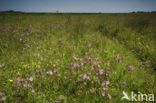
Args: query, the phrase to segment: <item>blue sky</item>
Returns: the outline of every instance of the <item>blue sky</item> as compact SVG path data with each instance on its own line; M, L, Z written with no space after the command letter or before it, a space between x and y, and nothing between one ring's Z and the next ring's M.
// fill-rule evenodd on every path
M64 12L123 12L140 11L156 11L156 0L0 0L0 11L9 10L13 10L31 12L53 12L57 11Z

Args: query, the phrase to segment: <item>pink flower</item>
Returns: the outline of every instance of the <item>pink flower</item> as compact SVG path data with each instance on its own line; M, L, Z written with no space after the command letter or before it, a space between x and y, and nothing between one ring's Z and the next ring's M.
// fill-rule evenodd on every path
M102 87L104 87L110 84L110 82L109 81L105 81L102 83Z
M42 61L44 61L44 58L42 57L39 59Z
M92 67L91 69L93 72L94 68L94 67Z
M126 82L123 82L121 88L124 88L126 86Z
M74 63L74 67L77 68L79 67L79 64L78 63Z
M99 62L93 62L94 65L99 65Z
M104 72L102 69L99 69L98 71L101 76Z
M104 98L105 94L102 90L100 93Z
M57 72L58 70L59 69L54 69L54 72Z
M36 73L40 73L41 75L42 71L43 70L36 70Z
M0 96L3 96L5 94L1 92L0 91Z
M46 72L48 75L52 75L54 73L52 71L48 71Z
M35 91L33 88L31 92L34 93Z
M23 84L23 87L27 87L27 84Z
M109 93L106 94L110 100L112 97Z
M104 87L101 89L106 90L106 88Z
M150 60L146 60L145 65L147 68L150 68Z
M128 66L129 70L130 71L134 70L134 67L132 66Z
M78 58L74 55L72 56L76 61L80 59Z
M33 81L33 77L31 77L30 76L29 81Z
M56 64L52 64L54 68L55 66L56 68Z
M37 49L40 49L40 46L38 46Z
M22 33L21 36L24 36L24 33Z
M91 57L90 56L86 56L86 59L89 61L91 61Z
M83 79L90 80L89 75L88 77L85 73L83 76Z
M21 82L18 81L17 84L19 86L21 86Z
M89 90L91 93L95 92L95 89L91 89Z
M89 42L88 47L91 47L93 45L90 43Z
M81 66L85 65L83 64L85 63L81 62Z

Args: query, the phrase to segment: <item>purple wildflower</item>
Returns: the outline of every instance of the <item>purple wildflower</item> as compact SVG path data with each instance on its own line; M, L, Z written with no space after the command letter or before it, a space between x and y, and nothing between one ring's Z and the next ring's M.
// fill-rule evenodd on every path
M92 67L91 69L93 72L94 68L94 67Z
M86 56L86 59L89 61L91 61L91 57L90 56Z
M95 89L90 89L89 91L92 93L96 92L95 91Z
M30 91L33 93L35 93L35 90L33 89Z
M105 94L102 90L100 93L104 98Z
M83 79L90 80L89 75L88 77L85 73L83 76Z
M52 75L54 73L52 71L48 71L46 72L48 75Z
M102 69L99 69L98 71L101 76L104 72Z
M112 97L109 93L106 94L110 100Z
M128 67L130 72L131 71L134 70L134 67L129 65Z
M79 67L79 64L78 63L74 63L74 67L77 68Z
M29 81L33 81L33 77L31 77L30 76Z
M110 82L109 81L105 81L102 83L102 87L104 87L110 84Z

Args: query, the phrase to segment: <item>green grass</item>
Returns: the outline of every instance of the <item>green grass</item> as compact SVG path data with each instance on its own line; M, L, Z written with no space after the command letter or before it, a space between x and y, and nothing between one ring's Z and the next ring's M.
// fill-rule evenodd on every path
M139 92L149 94L156 94L156 76L155 72L156 68L156 26L155 13L116 14L17 14L8 14L0 14L0 88L0 92L4 94L0 97L1 102L12 103L53 103L57 102L64 103L111 103L130 102L126 100L121 101L123 90L129 94L133 91L137 94ZM102 86L102 83L108 81L111 83L106 86ZM5 97L5 101L1 100L1 99ZM124 82L127 85L123 85ZM105 97L101 94L105 94ZM131 68L134 70L129 70Z

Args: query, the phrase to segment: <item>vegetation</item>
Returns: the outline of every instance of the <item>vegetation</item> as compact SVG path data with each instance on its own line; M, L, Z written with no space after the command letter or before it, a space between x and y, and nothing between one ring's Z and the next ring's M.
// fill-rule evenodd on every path
M11 13L4 13L0 15L0 98L1 102L12 103L112 103L129 102L126 100L121 101L123 91L129 94L133 91L136 93L156 94L156 77L155 73L156 67L156 13L150 13L104 14L101 13L97 14L64 14L60 13L56 14L35 14L27 13L29 14Z

